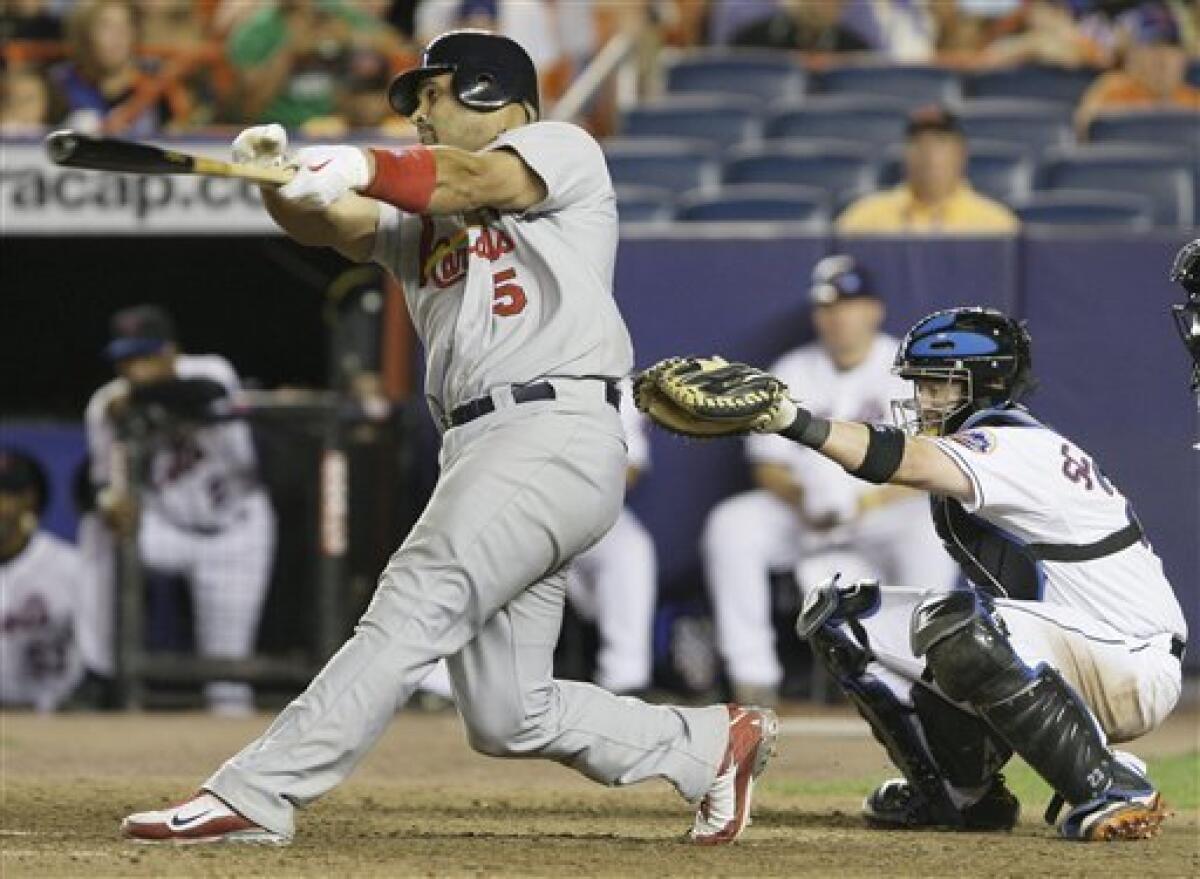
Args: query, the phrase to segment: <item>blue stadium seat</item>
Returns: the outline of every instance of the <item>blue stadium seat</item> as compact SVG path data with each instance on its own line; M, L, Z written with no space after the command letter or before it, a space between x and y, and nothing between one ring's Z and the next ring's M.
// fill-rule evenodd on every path
M1139 231L1150 229L1153 223L1153 205L1149 197L1132 193L1116 193L1101 191L1064 190L1036 193L1016 201L1011 206L1024 225L1083 226L1107 226Z
M877 148L851 141L814 140L782 142L761 147L743 147L728 154L722 169L723 184L776 184L813 186L824 190L835 202L840 203L875 189L878 181Z
M1119 142L1130 143L1171 144L1200 150L1200 114L1193 110L1130 110L1106 112L1099 115L1092 121L1088 131L1089 141L1096 143Z
M978 72L969 76L966 81L966 93L969 98L1029 98L1054 101L1072 106L1077 105L1081 96L1099 73L1091 68L1073 69L1044 65L1027 65L1018 67Z
M718 96L673 96L642 104L624 114L621 127L622 135L628 137L673 137L705 140L714 145L724 147L757 139L761 132L761 115L759 109L743 97L722 95Z
M802 96L806 89L806 72L798 66L793 53L767 50L727 50L692 53L667 67L666 74L667 91L672 94L695 93L705 94L722 93L753 97L765 102Z
M815 92L832 95L856 95L885 96L908 108L930 103L955 104L961 99L961 87L957 74L944 68L909 65L849 65L835 67L821 72L811 84Z
M615 186L648 186L663 187L675 192L698 188L703 189L715 189L719 183L719 164L714 150L704 142L683 139L657 138L624 139L614 138L604 142L603 146L611 177Z
M1189 65L1187 73L1187 81L1194 86L1200 87L1200 59L1194 59Z
M765 135L767 139L847 139L880 146L903 140L908 116L908 110L886 99L857 96L816 96L801 102L783 102L773 106L766 122Z
M620 223L670 222L674 215L674 194L666 188L654 186L617 186L616 197L618 214Z
M1194 154L1185 149L1137 144L1102 144L1075 148L1056 148L1049 151L1038 176L1037 188L1048 190L1094 190L1138 193L1147 195L1152 201L1155 225L1161 226L1188 226L1194 222Z
M971 144L968 154L967 175L973 188L984 195L1006 202L1027 196L1032 190L1035 166L1027 150L1018 145L1004 142L977 141ZM903 148L894 147L889 149L881 169L881 186L894 186L902 182L904 176L903 163Z
M715 194L701 192L687 193L680 198L675 219L685 222L782 222L803 224L815 231L824 231L830 220L829 200L821 189L809 187L747 184L742 186L725 187Z
M1006 99L997 98L966 101L958 111L965 132L969 140L1004 141L1021 144L1037 153L1050 146L1065 146L1072 142L1071 111L1066 105L1051 101L1040 101L1029 99Z

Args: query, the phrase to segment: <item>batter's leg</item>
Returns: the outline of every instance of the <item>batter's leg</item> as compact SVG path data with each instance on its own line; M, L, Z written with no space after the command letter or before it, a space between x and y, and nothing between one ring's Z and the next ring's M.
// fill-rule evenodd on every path
M728 713L724 706L691 708L651 705L633 698L617 696L592 684L552 679L553 651L558 638L565 595L565 573L547 577L512 601L448 664L471 745L480 752L500 757L539 757L563 763L606 785L627 785L658 776L667 779L690 801L698 800L710 787L724 751L728 732Z
M797 513L768 492L759 490L737 495L718 504L708 515L701 540L702 557L715 619L718 649L725 663L727 673L735 688L776 690L782 678L782 667L775 651L775 636L771 621L770 571L776 567L791 568L799 558L802 533Z
M595 682L606 689L618 693L638 690L649 687L652 667L653 617L657 594L656 583L657 568L654 544L647 530L631 511L626 508L621 511L614 526L602 540L576 560L576 573L588 581L600 640L596 666Z

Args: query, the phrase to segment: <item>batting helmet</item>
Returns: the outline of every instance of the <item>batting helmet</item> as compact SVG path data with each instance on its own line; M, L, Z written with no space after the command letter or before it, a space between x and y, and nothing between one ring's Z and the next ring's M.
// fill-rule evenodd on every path
M421 65L405 72L395 78L388 89L388 100L393 109L405 117L411 116L419 105L419 86L428 78L447 73L452 73L452 88L459 101L469 108L480 111L494 111L512 103L525 103L531 106L536 116L540 116L537 72L529 55L516 41L504 36L479 30L464 29L448 32L437 37L428 44L422 56Z
M1030 335L1022 324L994 309L979 307L959 307L936 312L918 321L905 336L895 359L894 372L905 379L936 379L960 383L966 392L943 408L921 408L919 399L901 402L901 408L915 408L916 420L905 418L906 422L920 430L942 434L955 431L973 412L1015 403L1033 387Z

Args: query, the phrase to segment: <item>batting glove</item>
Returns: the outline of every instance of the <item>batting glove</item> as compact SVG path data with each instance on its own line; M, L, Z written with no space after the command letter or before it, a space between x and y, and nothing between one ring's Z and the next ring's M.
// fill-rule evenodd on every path
M317 146L303 148L297 152L293 162L297 168L296 174L290 182L278 190L279 196L299 207L312 210L323 210L354 189L367 187L369 181L369 171L366 158L362 150L351 146Z
M284 165L288 142L286 130L279 124L271 124L251 127L243 130L232 143L232 157L234 162L262 167L278 167Z

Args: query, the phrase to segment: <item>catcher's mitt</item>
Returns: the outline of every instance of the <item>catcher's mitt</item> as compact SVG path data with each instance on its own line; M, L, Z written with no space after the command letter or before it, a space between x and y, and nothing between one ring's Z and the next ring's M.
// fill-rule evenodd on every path
M636 376L633 383L635 405L662 427L680 435L702 438L737 435L776 429L781 410L787 405L787 387L775 377L748 365L728 362L719 356L709 357L669 358L658 363Z

